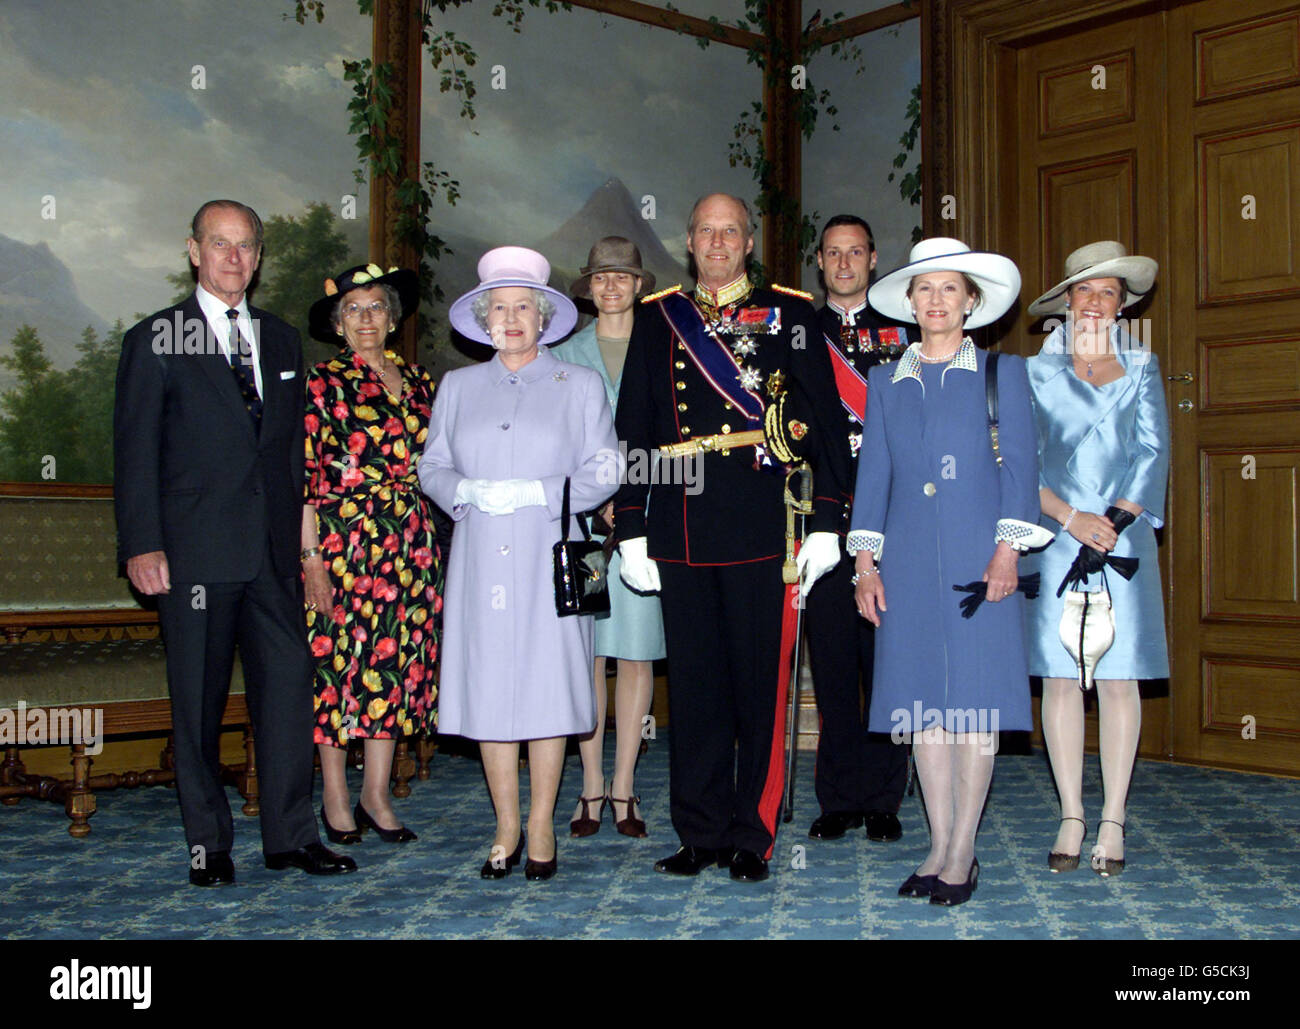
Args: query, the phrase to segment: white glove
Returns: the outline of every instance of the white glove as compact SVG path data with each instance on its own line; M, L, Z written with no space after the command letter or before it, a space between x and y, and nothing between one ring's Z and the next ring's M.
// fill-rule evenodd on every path
M471 504L486 514L496 516L512 514L519 508L529 506L544 506L546 502L544 489L540 480L511 479L507 480L463 479L458 486L453 500L455 504Z
M661 591L661 584L656 562L648 557L647 537L638 537L624 541L619 544L619 551L621 559L620 576L626 585L640 593L653 593Z
M814 584L820 577L836 567L840 559L840 551L838 537L835 533L822 531L810 533L800 548L796 561L801 583L800 596L806 597Z
M500 481L494 485L501 487L503 499L500 505L510 509L500 513L512 513L521 508L532 506L546 506L546 496L542 481L534 479L513 479Z

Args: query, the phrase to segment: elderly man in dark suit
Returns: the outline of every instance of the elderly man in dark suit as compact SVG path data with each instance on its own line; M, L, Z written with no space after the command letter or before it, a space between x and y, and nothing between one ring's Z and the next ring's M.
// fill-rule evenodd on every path
M247 304L245 293L261 258L262 224L254 210L232 200L206 202L194 217L188 248L199 286L184 302L143 320L125 334L117 375L114 421L114 490L120 558L135 589L157 598L172 707L177 789L190 855L190 883L209 887L234 882L232 816L218 770L219 735L237 642L244 670L247 700L256 736L263 844L266 867L329 874L354 870L355 863L322 847L312 808L312 688L299 580L304 454L303 356L297 332L284 322Z

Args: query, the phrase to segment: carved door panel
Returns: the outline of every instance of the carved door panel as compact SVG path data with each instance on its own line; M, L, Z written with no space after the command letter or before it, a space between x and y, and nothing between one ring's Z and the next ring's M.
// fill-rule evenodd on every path
M1039 9L1038 36L1003 3L970 4L971 12L987 11L988 35L1000 37L999 74L1015 83L1014 108L999 97L1004 125L1015 124L1014 142L987 145L988 168L1000 168L999 203L1014 205L1014 216L997 215L994 234L1020 264L1024 279L1022 306L1060 278L1065 255L1083 243L1111 237L1161 263L1156 290L1134 313L1166 376L1173 446L1167 520L1161 552L1171 659L1170 697L1145 700L1141 752L1217 764L1300 774L1300 5L1275 1L1204 0L1153 10L1119 1L1092 7L1085 20L1055 2ZM1041 346L1041 326L1022 315L1005 347L1028 355Z
M1300 449L1300 5L1206 0L1168 12L1170 245L1179 275L1168 280L1173 336L1171 375L1188 377L1170 384L1171 416L1180 471L1174 485L1172 620L1181 682L1200 684L1195 694L1181 690L1174 711L1174 752L1180 758L1294 773L1300 770Z

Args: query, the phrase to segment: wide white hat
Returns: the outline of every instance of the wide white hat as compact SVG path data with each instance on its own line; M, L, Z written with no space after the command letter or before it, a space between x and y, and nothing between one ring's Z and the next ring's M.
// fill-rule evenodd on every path
M906 293L914 276L929 272L946 271L964 273L979 286L983 296L964 323L964 328L977 328L994 322L1010 309L1019 294L1021 279L1017 265L1007 257L991 252L973 251L961 241L943 236L920 240L911 250L908 263L880 278L869 290L868 301L875 310L899 323L915 323L911 302Z
M1151 290L1158 268L1157 262L1151 258L1129 254L1121 243L1114 241L1101 241L1088 244L1073 251L1065 260L1065 279L1054 286L1032 303L1027 310L1032 315L1060 314L1066 312L1068 288L1075 283L1089 279L1113 277L1119 279L1124 283L1127 293L1122 306L1127 307L1137 302Z

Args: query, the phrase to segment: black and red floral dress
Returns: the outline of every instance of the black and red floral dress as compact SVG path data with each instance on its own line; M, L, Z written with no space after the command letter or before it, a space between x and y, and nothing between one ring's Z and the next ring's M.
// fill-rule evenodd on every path
M345 747L350 738L395 739L436 728L438 634L435 617L442 608L443 574L431 508L418 483L417 467L425 442L435 385L425 371L390 352L387 356L399 369L403 383L402 398L394 398L362 358L348 349L339 357L316 366L307 378L306 436L307 502L315 506L322 555L334 587L333 611L308 613L308 641L316 659L314 743Z

